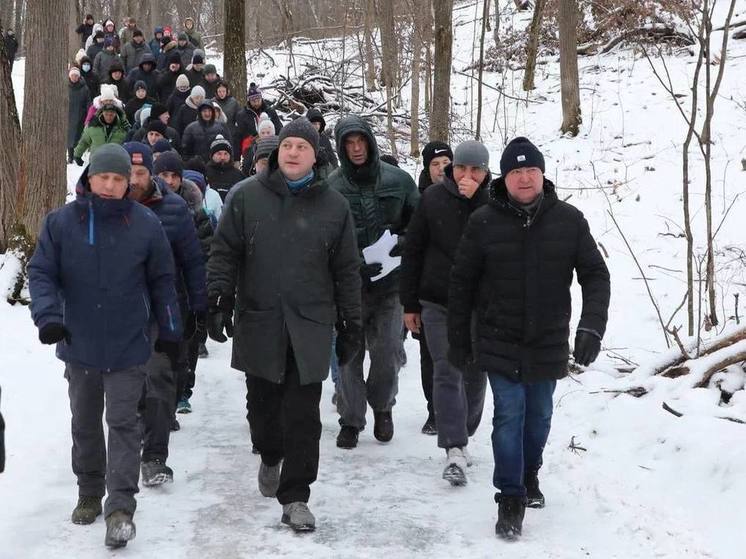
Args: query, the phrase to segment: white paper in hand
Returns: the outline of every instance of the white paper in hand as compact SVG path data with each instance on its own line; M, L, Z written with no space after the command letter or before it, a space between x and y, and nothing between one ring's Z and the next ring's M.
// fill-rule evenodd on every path
M382 265L382 272L376 276L371 278L371 281L376 281L386 276L401 265L401 257L393 257L389 255L390 252L398 242L398 235L394 234L392 235L389 230L386 230L379 239L373 244L363 249L363 256L366 264L379 263Z

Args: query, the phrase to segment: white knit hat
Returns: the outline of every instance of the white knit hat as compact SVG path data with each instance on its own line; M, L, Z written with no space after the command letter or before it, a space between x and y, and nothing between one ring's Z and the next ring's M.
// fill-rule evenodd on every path
M272 133L271 136L276 134L275 126L266 113L262 113L260 117L259 121L257 125L257 132L259 133L265 129L270 129Z

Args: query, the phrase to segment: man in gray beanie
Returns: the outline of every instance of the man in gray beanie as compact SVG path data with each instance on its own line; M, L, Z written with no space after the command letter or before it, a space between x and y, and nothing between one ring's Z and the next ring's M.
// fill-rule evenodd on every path
M74 524L91 524L102 513L101 498L109 493L102 511L106 520L106 546L122 547L135 536L134 514L138 489L141 432L138 421L138 403L143 392L146 375L144 366L153 352L171 354L183 333L175 288L175 274L171 246L158 219L149 209L127 198L131 157L121 145L105 144L94 153L77 186L77 199L47 215L41 228L35 252L28 265L32 316L43 344L56 344L56 356L64 362L72 415L72 469L77 477L79 498L71 518ZM108 437L108 449L102 422L105 402Z
M582 289L582 308L573 351L576 364L587 366L597 358L607 321L610 292L609 273L581 211L558 198L554 184L544 176L545 166L543 154L527 139L519 136L507 145L499 162L503 175L490 184L489 203L474 211L467 222L450 275L448 295L448 359L453 366L463 370L472 367L487 372L494 399L492 446L495 464L493 478L498 506L497 536L511 541L521 535L525 507L542 508L545 501L539 487L538 473L551 424L555 382L567 375L568 366L571 305L570 287L574 272ZM472 315L476 314L476 329L472 329Z
M349 362L361 343L360 275L353 221L347 202L319 176L315 167L319 138L316 128L303 116L282 128L278 147L270 156L267 170L237 184L231 191L213 240L208 265L208 332L211 338L222 343L235 331L232 366L246 375L248 417L253 444L262 457L257 480L261 495L276 498L283 507L282 522L300 532L315 530L315 519L308 506L311 485L317 478L321 429L319 405L323 381L329 372L333 326L338 325L337 350L340 364ZM237 307L236 324L233 328L233 315Z

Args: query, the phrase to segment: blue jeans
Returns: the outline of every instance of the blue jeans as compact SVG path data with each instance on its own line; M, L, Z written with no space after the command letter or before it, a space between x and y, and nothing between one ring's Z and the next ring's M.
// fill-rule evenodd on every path
M525 495L524 471L538 470L542 464L542 454L550 431L553 408L552 396L556 385L555 379L533 383L515 383L499 373L489 372L488 375L494 399L494 409L492 442L495 465L492 484L504 495Z

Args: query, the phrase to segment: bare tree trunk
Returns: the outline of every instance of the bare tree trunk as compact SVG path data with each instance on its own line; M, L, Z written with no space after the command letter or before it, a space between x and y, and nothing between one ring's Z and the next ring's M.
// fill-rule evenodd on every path
M81 36L74 32L81 23L83 19L81 12L79 0L71 0L71 7L68 11L68 40L67 53L71 61L74 60L74 56L81 47Z
M538 50L539 36L541 25L541 21L543 14L545 4L545 0L535 0L535 4L532 21L530 27L527 48L527 60L523 83L523 91L532 91L535 87L534 83L535 67Z
M582 119L580 105L578 66L577 61L577 30L578 12L576 0L560 0L559 7L560 61L562 107L563 118L561 128L561 133L577 136Z
M225 14L224 23L224 69L225 79L229 85L234 96L241 106L245 106L246 100L247 82L245 48L245 0L224 0L224 7Z
M155 29L156 26L161 25L161 19L160 12L159 8L160 4L159 0L150 0L149 2L150 10L149 8L150 22L150 27L151 31Z
M377 91L376 80L376 75L375 56L373 46L373 40L372 36L375 19L375 3L370 0L363 0L365 5L364 30L364 34L366 75L366 79L368 91Z
M25 31L26 9L26 0L15 0L15 5L14 14L15 20L13 29L14 29L19 46L19 53L25 52L25 38L26 34Z
M479 60L478 83L477 117L475 138L481 142L481 125L482 115L483 93L483 82L482 84L484 67L484 48L485 36L489 20L490 4L489 0L484 0L483 8L481 33L480 40L480 55Z
M411 77L411 91L410 110L411 116L410 155L416 158L419 154L419 104L421 69L422 35L422 17L421 13L423 1L419 0L413 0L412 5L412 20L414 24L412 35L412 54Z
M499 32L500 28L500 5L499 0L494 0L495 10L495 19L493 29L493 38L496 46L500 44Z
M435 33L434 38L435 56L431 114L430 115L430 141L438 140L439 141L448 142L449 138L450 103L450 84L452 57L452 18L453 0L433 0Z
M394 34L394 20L393 16L394 4L393 0L381 0L379 5L380 9L379 14L379 26L381 37L383 55L382 66L386 90L387 120L387 128L392 156L397 153L392 114L393 110L393 102L392 98L396 87L396 64L398 64L398 58L396 54L396 50Z

